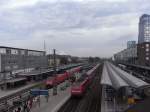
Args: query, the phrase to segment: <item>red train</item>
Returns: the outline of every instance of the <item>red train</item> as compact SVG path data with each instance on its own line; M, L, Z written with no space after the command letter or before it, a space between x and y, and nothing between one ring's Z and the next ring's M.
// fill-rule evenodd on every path
M72 85L71 90L71 96L83 96L87 89L87 88L89 85L90 84L89 81L88 77L84 77L86 78L82 78L77 81L77 82Z
M59 74L56 74L56 77L49 77L46 81L46 88L48 89L52 88L54 84L59 84L63 82L68 79L74 75L74 73L80 72L81 68L81 66L78 66L80 67L76 67L68 70L63 70L57 73Z
M83 74L81 78L75 83L72 85L71 90L71 95L72 97L79 96L83 96L86 91L91 83L95 73L94 73L99 66L99 64L96 65L96 66L91 69L85 74Z

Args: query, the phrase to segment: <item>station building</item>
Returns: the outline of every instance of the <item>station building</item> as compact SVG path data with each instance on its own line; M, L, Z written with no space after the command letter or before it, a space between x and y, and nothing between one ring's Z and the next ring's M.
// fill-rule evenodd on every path
M136 64L146 66L150 66L150 42L146 42L138 44L137 45L133 47L127 48L115 54L114 57L115 61L118 62L132 64Z
M131 47L127 47L129 48L123 50L119 52L114 55L114 58L116 62L128 63L133 64L137 64L138 57L137 52L137 45Z
M127 48L135 47L136 45L136 41L128 41L127 44Z
M29 72L34 69L37 69L46 68L48 65L47 59L45 51L32 50L26 49L16 48L10 47L0 46L0 72L1 76L0 78L1 80L4 73L6 74L4 75L10 75L25 71L25 72Z

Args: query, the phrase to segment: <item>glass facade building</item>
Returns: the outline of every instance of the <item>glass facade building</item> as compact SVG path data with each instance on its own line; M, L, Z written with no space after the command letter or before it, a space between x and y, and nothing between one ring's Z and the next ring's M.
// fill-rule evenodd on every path
M150 42L150 15L145 14L140 17L139 28L139 32L138 43L149 42Z
M136 46L136 41L128 41L127 44L127 48L131 48Z

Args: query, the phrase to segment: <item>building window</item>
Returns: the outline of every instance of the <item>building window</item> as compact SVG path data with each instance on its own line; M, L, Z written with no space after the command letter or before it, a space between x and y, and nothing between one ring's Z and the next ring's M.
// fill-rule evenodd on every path
M146 57L146 60L149 60L149 57Z
M14 49L11 49L11 54L18 54L18 50Z
M13 69L17 69L18 67L19 66L15 65L14 64Z
M0 48L0 54L6 54L6 49L4 48Z
M21 55L25 55L25 50L21 50L20 53L21 51Z
M28 55L31 56L43 56L45 54L43 52L35 51L28 51Z
M146 44L147 49L149 46L149 44Z
M149 52L149 48L146 48L146 52Z
M11 67L9 66L5 66L5 68L4 68L6 71L11 69Z
M149 42L149 40L146 36L145 41L145 42Z

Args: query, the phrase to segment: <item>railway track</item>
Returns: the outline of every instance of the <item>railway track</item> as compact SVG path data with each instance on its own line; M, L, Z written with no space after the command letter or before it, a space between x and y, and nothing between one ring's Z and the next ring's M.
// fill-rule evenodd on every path
M91 85L84 96L82 97L84 98L70 98L62 107L58 112L100 112L101 108L101 88L102 90L100 83L102 71L102 67L103 67L102 65L97 69L95 77Z
M70 99L62 106L61 110L57 111L60 112L75 112L76 109L80 101L80 99L72 98Z
M92 103L87 103L90 105L86 105L89 107L88 110L84 111L85 112L100 112L101 108L101 88L102 90L100 83L101 76L100 78L99 73L100 75L102 70L99 70L97 73L96 77L95 78L93 86L90 92L92 94L88 94L90 95L86 98L90 98L87 100L90 100L88 101Z

